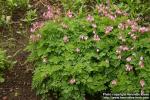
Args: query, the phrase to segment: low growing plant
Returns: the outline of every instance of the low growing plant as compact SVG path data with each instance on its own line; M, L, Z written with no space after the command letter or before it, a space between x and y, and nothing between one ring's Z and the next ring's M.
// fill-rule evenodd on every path
M6 70L7 69L9 64L8 63L7 58L5 52L5 50L4 52L1 48L0 51L0 83L3 82L4 82L3 74L4 70Z
M138 25L137 21L128 17L128 13L123 11L118 8L110 9L104 5L98 5L92 13L85 16L74 16L73 12L69 11L66 16L58 20L50 21L46 22L45 25L30 36L30 43L26 50L31 52L29 59L29 61L35 61L35 71L34 71L32 87L37 90L37 95L42 95L43 99L47 98L50 91L58 92L58 98L61 100L84 100L85 95L88 94L94 95L96 93L108 92L117 93L141 93L141 95L150 91L150 51L150 38L149 29L145 27Z

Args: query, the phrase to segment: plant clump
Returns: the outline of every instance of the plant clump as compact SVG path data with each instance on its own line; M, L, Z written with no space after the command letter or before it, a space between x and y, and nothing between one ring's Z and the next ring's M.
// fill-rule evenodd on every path
M126 12L120 9L110 8L102 4L96 7L92 14L74 16L74 14L70 9L66 15L59 20L51 21L46 22L43 27L34 32L41 35L36 35L30 38L32 40L27 48L31 53L29 60L35 62L35 69L33 77L33 88L37 90L37 94L41 95L46 99L50 91L53 91L57 93L60 100L83 100L86 94L93 94L105 92L120 93L139 93L143 94L149 92L150 76L150 36L148 27L140 26L136 20L130 18Z

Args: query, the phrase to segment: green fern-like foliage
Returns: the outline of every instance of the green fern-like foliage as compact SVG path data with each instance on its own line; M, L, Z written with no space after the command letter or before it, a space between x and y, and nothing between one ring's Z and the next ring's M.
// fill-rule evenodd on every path
M5 53L1 48L0 50L0 83L3 82L4 82L3 73L6 68L8 68L8 63Z
M99 14L96 9L92 16L95 20L90 19L91 15L88 19L87 16L77 16L72 18L64 17L60 20L50 21L46 23L43 28L38 31L31 37L31 41L27 49L31 54L29 60L35 62L35 69L33 77L33 88L37 90L37 94L42 95L45 100L51 90L52 91L57 92L60 100L83 100L86 93L91 94L102 92L125 93L140 93L141 90L149 93L150 87L150 34L146 33L141 33L138 31L132 32L136 38L133 38L130 33L132 29L130 25L124 29L117 28L120 23L125 23L129 18L126 16L119 15L113 20L103 15ZM108 26L114 27L113 29L107 33ZM139 82L144 79L143 83ZM87 20L93 20L91 22ZM35 36L39 36L40 34L40 38ZM142 62L139 64L140 60Z

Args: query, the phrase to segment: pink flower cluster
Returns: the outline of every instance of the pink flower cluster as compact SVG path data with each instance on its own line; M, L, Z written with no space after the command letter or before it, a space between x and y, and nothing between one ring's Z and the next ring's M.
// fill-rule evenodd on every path
M66 14L67 17L72 18L73 18L73 11L72 13L69 9L68 12Z
M127 40L121 35L117 38L123 42L125 42Z
M132 20L128 19L125 23L120 23L118 26L119 29L123 30L128 28L129 26L131 29L131 31L132 33L137 32L144 33L149 31L149 28L145 27L139 27L136 21L137 20ZM136 38L132 36L134 39Z
M93 40L98 42L100 39L99 35L95 34L94 35Z
M36 31L40 28L43 27L44 23L42 22L35 22L34 24L33 22L31 29L30 27L30 32L34 33Z
M88 38L88 36L84 35L80 35L80 40L87 40Z
M76 82L76 80L74 79L70 79L69 82L71 84L75 84Z
M141 95L144 95L144 88L145 82L142 78L142 80L139 81L141 82L139 82L142 88L141 91Z
M51 19L55 16L54 15L53 13L54 13L52 8L53 7L49 6L47 7L47 11L43 13L43 18L47 19Z
M94 21L93 15L92 17L90 14L88 14L87 19L87 21L91 22Z
M98 5L97 4L98 13L101 15L103 15L113 20L115 20L116 16L116 14L110 11L109 8L102 4Z
M117 80L112 80L111 83L112 85L116 85L117 84Z
M66 34L63 38L64 43L70 42L69 41L69 39L67 35Z
M106 34L110 33L113 29L113 27L111 26L107 26L105 29L105 34Z
M130 37L134 40L135 40L139 37L132 32L130 32L127 34L131 36Z
M144 33L149 31L149 28L144 27L140 27L139 30L139 32Z
M79 53L80 53L80 48L76 48L76 52Z
M124 45L122 45L118 47L116 51L118 59L121 59L122 55L121 57L121 52L126 51L130 50L129 49L128 46Z
M141 68L144 68L144 59L142 55L140 58L139 65Z
M129 64L124 65L126 66L126 71L131 71L133 68L133 66Z

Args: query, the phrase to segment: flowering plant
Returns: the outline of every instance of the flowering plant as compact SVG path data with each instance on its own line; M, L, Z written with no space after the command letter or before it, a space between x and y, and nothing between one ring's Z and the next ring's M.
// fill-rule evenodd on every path
M61 19L53 21L49 21L45 24L30 37L31 41L27 49L31 54L29 58L30 61L36 61L35 66L36 66L33 77L33 88L37 90L37 93L45 97L49 95L47 94L51 91L57 92L59 95L59 99L66 100L83 100L86 94L93 94L101 92L113 92L115 93L126 92L130 93L137 92L142 94L150 90L150 79L149 81L150 72L150 39L149 28L138 25L137 20L129 19L128 14L118 8L113 8L111 9L102 4L97 6L93 14L88 14L85 16L74 16L73 12L69 11L66 16Z

